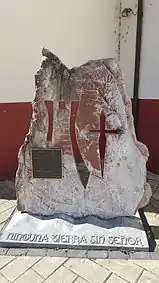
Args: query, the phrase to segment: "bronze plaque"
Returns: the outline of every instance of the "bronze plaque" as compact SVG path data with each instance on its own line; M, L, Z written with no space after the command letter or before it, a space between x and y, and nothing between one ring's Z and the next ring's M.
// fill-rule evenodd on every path
M53 149L45 149L33 148L32 151L32 162L33 178L42 179L54 179L59 180L63 179L63 169L62 154L62 150L60 149L55 148Z

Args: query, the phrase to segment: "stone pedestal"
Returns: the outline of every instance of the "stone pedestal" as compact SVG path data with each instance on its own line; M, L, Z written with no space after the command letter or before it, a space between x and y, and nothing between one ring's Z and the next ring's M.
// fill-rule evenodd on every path
M114 250L145 251L149 251L149 246L146 234L143 227L142 222L138 214L133 217L118 217L114 219L106 220L102 220L96 217L90 216L80 219L74 219L74 218L62 215L58 216L56 214L53 218L45 217L37 217L29 215L29 214L16 211L12 218L2 232L0 239L0 246L15 247L40 248L40 247L64 249L105 250Z

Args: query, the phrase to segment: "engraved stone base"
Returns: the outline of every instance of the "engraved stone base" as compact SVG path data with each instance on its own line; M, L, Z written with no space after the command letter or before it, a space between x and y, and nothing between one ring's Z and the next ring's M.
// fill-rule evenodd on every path
M96 217L91 216L80 219L75 219L64 216L60 217L56 216L53 218L38 218L25 213L21 213L20 211L16 211L1 232L0 239L0 246L11 247L17 247L38 248L43 247L63 249L64 248L69 249L108 250L124 250L148 251L149 247L148 240L139 215L132 217L120 217L108 220L102 220Z

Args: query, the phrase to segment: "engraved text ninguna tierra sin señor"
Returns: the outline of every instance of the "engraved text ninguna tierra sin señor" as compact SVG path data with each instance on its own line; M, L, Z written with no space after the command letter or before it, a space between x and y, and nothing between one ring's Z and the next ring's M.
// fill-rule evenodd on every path
M143 246L142 241L140 237L135 237L115 236L106 236L102 235L98 236L94 235L90 236L82 235L81 236L75 235L55 235L49 236L46 234L42 235L38 234L31 234L13 233L9 233L6 240L11 241L29 242L57 244L62 244L83 245L107 245L134 246Z

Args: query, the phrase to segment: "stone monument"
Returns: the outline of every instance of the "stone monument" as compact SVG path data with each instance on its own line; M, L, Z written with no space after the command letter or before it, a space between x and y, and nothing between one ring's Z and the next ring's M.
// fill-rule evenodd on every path
M16 177L17 211L2 233L0 242L14 245L20 243L26 245L60 246L64 247L73 246L107 248L114 247L128 247L133 249L148 248L147 238L141 222L140 217L134 216L140 208L144 207L149 201L151 196L151 189L146 180L146 164L149 155L147 147L136 139L133 121L131 101L125 90L122 72L114 59L92 60L79 67L69 69L50 51L43 49L42 53L44 57L41 67L35 76L36 88L35 98L32 104L33 108L33 113L29 131L19 152L19 163ZM48 111L47 102L52 101L52 110Z

